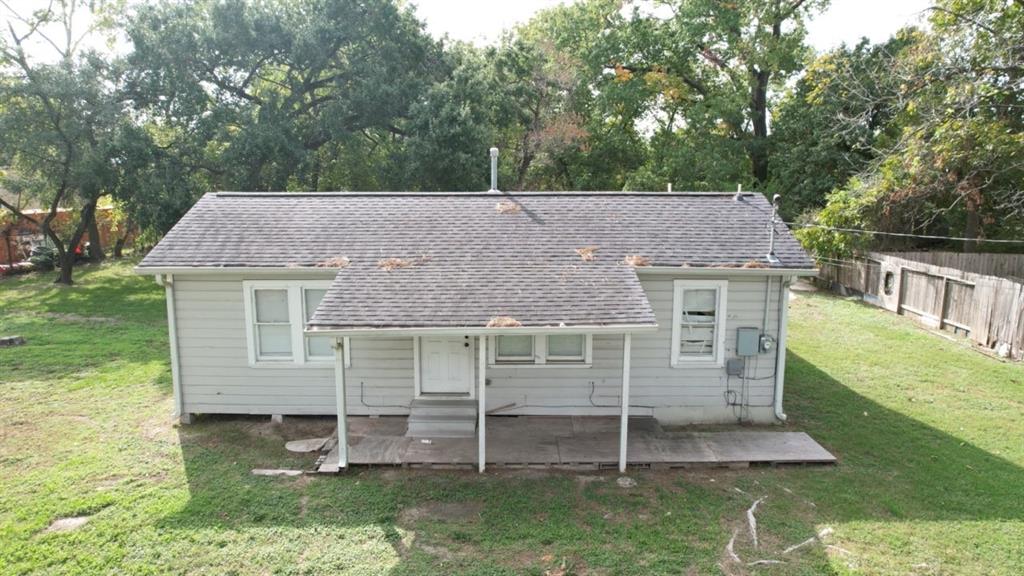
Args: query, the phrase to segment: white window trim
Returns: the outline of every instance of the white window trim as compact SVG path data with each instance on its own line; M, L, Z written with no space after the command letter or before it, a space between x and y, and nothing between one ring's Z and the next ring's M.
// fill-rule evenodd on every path
M532 335L534 339L534 352L532 361L524 357L522 360L497 360L497 336L489 336L488 347L488 367L497 368L534 368L545 367L588 368L592 366L593 352L593 334L570 333L574 335L584 335L584 358L580 360L569 360L549 357L547 353L547 334Z
M670 363L672 367L703 365L724 366L725 339L727 323L728 280L673 280L673 308L672 331L670 345ZM682 300L683 292L688 289L716 289L716 301L714 333L714 355L703 357L692 357L682 356L679 352L679 344L682 334L681 330L682 314Z
M248 362L250 367L299 367L308 365L318 367L329 366L334 363L334 357L308 358L307 335L304 331L305 325L304 289L329 289L331 280L292 280L288 281L268 280L257 281L243 281L243 296L245 315ZM292 355L287 358L259 358L258 352L255 317L255 290L285 290L287 294L291 333ZM350 337L343 337L343 354L346 367L351 367Z

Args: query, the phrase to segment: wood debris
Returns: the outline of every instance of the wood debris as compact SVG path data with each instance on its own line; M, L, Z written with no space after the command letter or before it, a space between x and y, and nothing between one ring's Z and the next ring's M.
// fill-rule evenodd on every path
M259 476L268 476L272 477L283 476L291 477L295 476L299 476L303 474L303 470L283 469L252 469L251 474Z
M77 529L86 524L91 518L91 516L80 516L74 517L60 518L52 522L44 531L48 533L57 532L65 532Z
M343 256L337 256L339 257L334 257L323 260L316 263L316 267L329 268L344 268L350 265L350 259Z
M14 335L15 336L0 337L0 347L10 347L23 345L27 342L22 336Z
M505 316L498 316L491 319L486 326L488 328L498 328L521 327L523 323L513 318Z
M627 255L624 259L624 263L630 266L635 267L643 267L650 266L650 260L648 257L640 255Z
M741 558L735 553L734 548L735 542L738 534L738 530L734 530L730 539L726 547L726 551L732 561L739 563L741 562Z
M746 512L751 539L755 548L759 546L757 531L757 523L756 518L754 515L758 506L764 501L766 497L762 497L754 502L750 508Z
M506 200L501 200L496 205L496 211L500 214L517 214L522 211L522 207L518 204L514 202Z
M589 262L595 260L596 257L595 252L600 248L596 246L588 246L576 249L576 252L581 258L584 262Z

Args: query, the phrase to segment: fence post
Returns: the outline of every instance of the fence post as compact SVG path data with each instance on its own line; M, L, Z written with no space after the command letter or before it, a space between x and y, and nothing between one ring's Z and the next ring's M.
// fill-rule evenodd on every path
M940 300L938 329L941 330L944 328L947 308L947 302L949 278L943 275L943 281Z

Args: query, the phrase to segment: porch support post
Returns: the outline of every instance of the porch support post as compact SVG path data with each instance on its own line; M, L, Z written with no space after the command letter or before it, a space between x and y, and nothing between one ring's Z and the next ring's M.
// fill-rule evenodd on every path
M486 415L486 371L488 354L487 353L487 337L482 335L479 338L478 350L479 358L478 377L479 383L477 396L478 400L478 469L481 474L485 469L486 453L486 429L485 425Z
M335 377L337 418L338 422L337 428L338 438L339 470L348 467L347 420L346 389L345 381L344 338L336 338L334 346L335 352Z
M619 461L619 469L620 473L624 473L626 469L627 459L628 426L629 410L630 376L631 333L624 334L623 351L623 368L622 379L621 404L620 440Z

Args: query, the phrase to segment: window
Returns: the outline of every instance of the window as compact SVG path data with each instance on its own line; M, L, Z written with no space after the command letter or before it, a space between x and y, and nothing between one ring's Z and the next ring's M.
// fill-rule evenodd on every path
M243 281L250 365L276 365L330 363L334 361L333 337L304 334L305 323L310 319L330 285L330 281ZM349 339L344 338L344 360L347 367L351 365Z
M584 335L549 335L547 338L547 350L546 359L550 362L583 362L585 358L586 348Z
M547 336L519 335L505 335L492 338L490 348L490 364L495 365L507 364L530 365L555 365L559 364L576 365L589 365L591 361L592 339L591 335L577 334L552 334Z
M334 356L333 343L333 338L329 336L315 336L305 335L306 344L305 349L307 359L313 360L320 359L333 360ZM312 288L303 288L303 300L305 315L305 319L307 322L311 319L316 308L323 297L326 293L326 289Z
M727 281L707 281L675 280L674 285L671 366L696 362L711 362L722 365L724 356L724 347Z
M292 355L291 341L292 339L287 290L273 289L256 289L254 293L256 313L255 325L257 349L256 353L259 359L290 359Z
M534 353L534 337L527 335L511 335L507 336L497 336L497 343L496 358L498 362L533 362L535 358Z

